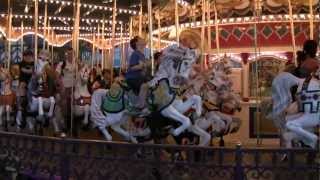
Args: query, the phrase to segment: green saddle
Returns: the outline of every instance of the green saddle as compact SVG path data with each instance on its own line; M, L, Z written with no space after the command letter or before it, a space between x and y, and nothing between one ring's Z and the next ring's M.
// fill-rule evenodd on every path
M156 86L149 91L148 96L148 101L147 101L153 112L154 111L161 111L170 105L175 100L176 96L175 92L172 89L169 84L169 80L166 78L162 79L161 79Z
M117 113L123 111L125 108L125 106L124 91L119 84L113 84L103 100L101 110L102 108L102 112L113 113Z

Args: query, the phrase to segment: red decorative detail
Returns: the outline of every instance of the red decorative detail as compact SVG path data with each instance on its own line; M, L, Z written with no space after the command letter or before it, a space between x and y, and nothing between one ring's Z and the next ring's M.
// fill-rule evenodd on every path
M288 46L292 46L292 44L291 33L288 33L280 38L279 35L277 35L276 31L277 27L282 26L285 24L283 23L270 23L266 24L258 24L257 27L257 32L259 32L259 34L257 34L257 38L258 46L261 47L275 47ZM228 39L226 40L221 37L219 38L220 44L220 48L250 48L254 46L254 39L247 33L246 33L239 39L235 36L232 33ZM303 42L308 39L308 35L307 34L309 26L305 23L295 23L295 26L301 26L301 33L296 34L295 37L296 45L299 46L303 45ZM223 26L223 29L229 32L234 32L233 29L238 28L245 32L250 28L252 28L252 25L244 24L239 24L235 25L227 25ZM267 25L271 28L273 32L268 38L262 35L261 30ZM216 48L216 45L215 40L213 37L212 44L212 49Z
M249 53L241 53L240 55L243 63L246 64L247 64L249 56Z

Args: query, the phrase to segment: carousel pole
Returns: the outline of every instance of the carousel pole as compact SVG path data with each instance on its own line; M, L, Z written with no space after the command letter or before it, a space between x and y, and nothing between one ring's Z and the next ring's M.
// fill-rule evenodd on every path
M54 52L53 54L54 50L54 46L53 45L55 41L54 42L55 38L54 34L54 30L52 27L51 34L51 58L52 56L51 60L53 64L53 60ZM49 42L48 44L48 50L49 48Z
M92 46L92 50L91 65L91 69L95 68L94 67L95 57L95 33L93 30L92 36L93 36Z
M34 0L35 5L34 8L34 53L35 67L38 61L38 0Z
M80 0L75 0L74 3L74 20L75 18L73 29L72 46L74 54L73 60L72 62L72 66L75 67L75 77L77 74L78 70L78 66L77 62L79 59L79 38L78 40L79 35L79 31L80 15ZM74 117L72 112L73 112L74 93L74 82L72 82L71 102L70 107L71 105L71 133L73 137L73 123ZM71 79L74 81L74 78Z
M218 13L216 7L216 3L214 2L213 6L215 17L215 36L216 46L216 50L218 58L220 57L220 48L219 33L219 28L218 17Z
M210 1L207 1L207 22L208 28L207 26L208 41L208 49L211 50L211 10Z
M124 57L123 52L123 39L122 41L123 37L123 24L121 24L120 27L120 41L121 45L120 43L121 47L120 60L120 73L121 73L123 66L123 61Z
M48 4L47 6L47 1L45 1L45 11L44 22L43 37L43 45L42 49L45 50L46 46L45 40L46 36L47 24L47 8Z
M313 0L309 0L309 10L310 16L309 20L310 26L310 40L313 40L314 38L314 22L313 7Z
M208 63L210 55L211 49L211 16L210 1L208 0L206 6L207 4L206 8L207 12L207 38L208 38L207 40L208 46L207 44L208 50L208 55L206 56L204 66L206 70L208 67Z
M8 19L9 17L8 24L8 49L7 47L8 52L7 53L8 57L7 68L10 69L11 61L11 42L12 26L12 9L9 5L8 9L9 7L9 14ZM7 2L10 3L10 1Z
M202 16L201 31L201 69L204 70L204 61L205 63L204 59L205 57L204 53L205 53L204 47L205 39L204 41L205 37L205 25L206 15L205 17L206 9L206 0L202 0Z
M113 66L114 64L114 58L115 48L114 50L115 42L115 34L116 26L117 6L117 0L114 0L113 8L113 12L112 29L112 41L111 46L112 44L111 57L111 83L113 82L114 70Z
M160 32L161 28L161 24L160 13L160 8L158 11L158 20L157 18L158 22L158 49L160 52L161 48L161 30Z
M24 44L24 35L23 37L24 31L24 24L22 19L21 24L21 39L20 44L21 54L21 58L23 58Z
M49 47L49 39L51 42L52 43L52 39L50 37L51 33L50 35L50 28L51 30L50 26L50 22L48 19L48 23L46 33L48 37L48 39L47 37L48 41L46 49L49 51L50 50ZM51 40L50 40L50 39L51 39Z
M291 36L293 48L293 56L295 65L297 66L296 51L295 33L294 32L294 23L293 16L292 7L291 0L288 0L289 12L290 22ZM310 31L311 33L311 30Z
M139 20L139 37L142 37L142 21L143 9L142 0L141 0L140 5Z
M257 112L259 112L260 106L259 102L260 104L261 98L260 100L261 91L259 91L259 70L258 63L257 58L258 60L258 54L260 51L258 48L258 29L257 24L259 23L260 17L260 11L259 9L260 5L259 1L257 1L255 2L254 11L254 19L255 17L254 26L254 54L256 66L255 67L256 89L255 94L256 92L256 104ZM262 144L262 140L260 137L260 120L261 118L259 113L257 113L256 116L257 121L256 125L257 139L257 145L261 145Z
M179 24L179 17L178 4L178 0L175 0L175 22L176 36L176 41L179 45L179 27L180 29Z
M105 31L105 19L103 15L103 20L101 34L101 41L102 53L101 66L102 70L104 69L105 65L105 50L103 46L103 45L105 41L104 37Z
M100 29L100 24L98 24L98 28L97 41L97 45L98 53L100 54L99 46L101 41L101 36L100 32L101 28ZM98 61L100 62L96 64L97 69L98 69L98 65L102 62Z
M153 77L154 75L154 64L153 47L153 41L152 36L153 38L152 34L153 28L152 24L153 26L152 17L153 17L152 10L152 0L148 0L147 3L148 1L148 12L149 22L148 20L149 26L149 46L150 50L151 64L151 73Z

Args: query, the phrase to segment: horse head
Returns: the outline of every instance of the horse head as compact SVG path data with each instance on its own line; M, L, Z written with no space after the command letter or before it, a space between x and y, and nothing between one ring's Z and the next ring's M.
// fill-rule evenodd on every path
M80 67L79 74L81 82L85 84L89 81L90 75L90 69L87 65L84 65L84 67L83 65L81 69Z
M181 85L186 83L192 71L192 66L196 61L198 56L195 50L190 49L177 46L171 46L164 51L160 61L161 63L158 71L156 75L160 76L159 79L166 78L170 79L169 80L170 85L174 87L178 87Z

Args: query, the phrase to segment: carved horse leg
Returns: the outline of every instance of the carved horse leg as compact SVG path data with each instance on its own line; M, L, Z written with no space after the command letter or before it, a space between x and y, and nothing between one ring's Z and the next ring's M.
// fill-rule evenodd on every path
M11 115L10 117L11 111L11 106L10 105L6 105L5 107L6 113L6 118L7 126L11 120Z
M127 131L121 127L122 124L128 120L128 116L126 116L124 115L124 111L117 113L107 113L106 118L106 120L109 127L110 125L112 129L123 137L127 140L128 140L134 143L138 143L136 139ZM105 130L104 134L105 135L107 139L111 137L109 137L106 135L108 134L105 134L107 131ZM112 141L112 136L111 139Z
M43 116L44 114L43 104L43 100L42 97L39 97L37 98L38 102L38 110L39 116Z
M184 131L191 126L191 122L189 118L180 113L173 105L171 105L161 111L161 113L164 117L171 118L171 119L181 123L182 125L179 127L173 130L172 134L175 136L177 136L181 134Z
M316 126L320 123L319 120L319 115L318 113L312 114L308 114L306 113L304 114L295 120L287 122L286 125L287 128L291 131L304 138L305 141L303 142L305 143L313 148L315 148L318 138L316 135L304 129L305 128L311 128Z
M84 108L84 114L83 125L87 125L89 121L90 107L90 105L85 105Z
M199 145L202 146L208 146L210 142L211 138L211 135L207 132L196 125L192 125L188 130L192 131L192 132L200 137L200 141Z
M184 113L193 108L196 112L197 117L200 117L202 113L202 101L201 97L197 95L193 95L185 101L184 102L180 100L176 100L173 104L173 105L180 113Z
M52 117L54 112L55 103L55 99L52 95L50 98L50 105L48 115L48 117Z
M138 142L135 137L132 136L128 133L130 132L128 132L122 128L121 127L121 123L119 123L111 125L111 128L116 132L122 136L127 140L132 142L133 143L138 143Z
M112 137L106 128L107 127L99 126L98 127L98 128L103 135L107 141L112 141Z
M0 107L0 126L3 126L3 117L4 107L2 104Z

